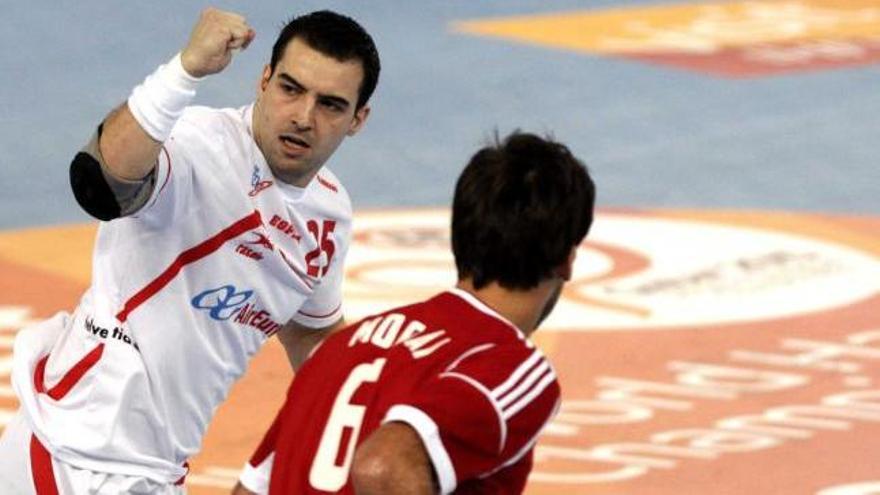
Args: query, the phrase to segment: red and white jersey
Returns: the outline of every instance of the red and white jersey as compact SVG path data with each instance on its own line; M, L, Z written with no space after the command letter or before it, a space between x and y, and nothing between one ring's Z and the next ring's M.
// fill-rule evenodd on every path
M215 410L262 344L290 319L312 328L329 325L341 317L341 284L351 228L351 205L347 192L326 167L305 188L298 188L276 181L251 135L252 106L235 109L188 108L161 151L156 172L157 185L147 205L134 215L100 224L94 250L92 284L71 316L58 319L56 332L22 330L15 348L14 385L35 434L56 459L90 470L141 476L172 483L186 473L184 462L199 450L204 431Z
M531 456L536 437L558 408L560 393L555 373L549 362L518 329L466 291L454 289L420 303L370 317L327 339L305 364L291 385L287 401L251 462L255 467L274 450L270 489L271 494L354 493L348 476L355 448L384 422L402 421L416 429L433 463L442 493L521 493L531 466Z

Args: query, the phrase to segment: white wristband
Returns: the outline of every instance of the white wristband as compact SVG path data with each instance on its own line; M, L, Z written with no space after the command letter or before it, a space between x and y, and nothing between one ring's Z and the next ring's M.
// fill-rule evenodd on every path
M187 73L182 65L180 53L166 64L162 65L141 84L134 88L128 100L128 106L135 119L148 134L159 142L163 142L168 138L175 123L195 95L198 82L204 79L194 77Z
M259 495L267 494L269 490L270 476L272 467L274 463L274 451L258 466L254 467L248 461L245 465L239 477L239 481L243 487Z

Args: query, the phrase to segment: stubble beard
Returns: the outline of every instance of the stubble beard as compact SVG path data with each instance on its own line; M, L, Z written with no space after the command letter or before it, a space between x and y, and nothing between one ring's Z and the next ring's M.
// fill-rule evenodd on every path
M536 324L535 329L539 328L545 319L551 314L557 303L561 295L564 283L560 281L555 288L549 297L544 306Z

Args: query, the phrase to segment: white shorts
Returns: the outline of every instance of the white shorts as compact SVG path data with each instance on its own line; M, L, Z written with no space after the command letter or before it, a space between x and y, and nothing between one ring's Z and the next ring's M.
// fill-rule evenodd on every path
M84 470L53 458L33 434L23 414L20 410L8 425L0 438L0 495L108 495L131 494L180 495L187 493L183 485L162 484L142 477L128 476Z

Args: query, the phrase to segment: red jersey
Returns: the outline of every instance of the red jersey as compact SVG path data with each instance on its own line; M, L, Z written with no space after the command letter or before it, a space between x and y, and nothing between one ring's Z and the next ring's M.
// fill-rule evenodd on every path
M513 325L467 292L454 289L422 302L367 318L328 338L302 367L289 390L287 400L250 464L257 466L274 450L270 494L354 493L348 474L356 447L384 422L399 421L407 423L419 434L432 462L442 493L522 493L531 465L532 450L538 434L558 408L560 393L555 371L537 348Z

